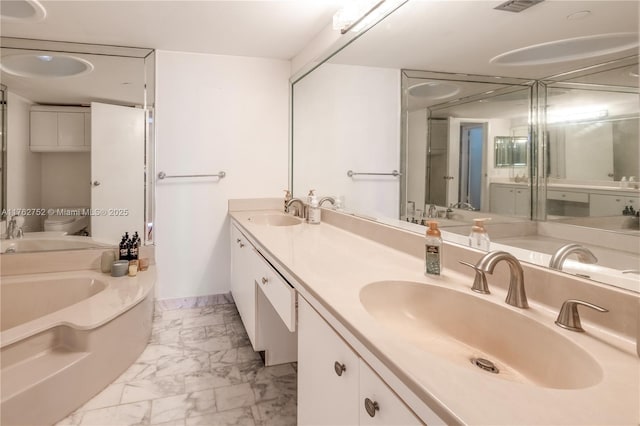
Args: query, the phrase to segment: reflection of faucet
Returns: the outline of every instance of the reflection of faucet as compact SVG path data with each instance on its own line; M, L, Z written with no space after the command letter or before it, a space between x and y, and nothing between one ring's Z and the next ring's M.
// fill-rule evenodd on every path
M522 267L518 259L509 253L504 251L493 251L486 254L480 259L476 265L476 270L492 274L497 263L503 260L509 265L510 273L510 282L508 292L505 300L507 304L521 308L528 308L528 304L524 286L524 279Z
M319 206L323 206L322 205L325 201L329 201L333 207L334 206L336 201L335 198L328 196L326 196L321 198L320 199L318 203Z
M465 209L471 211L475 211L475 208L469 203L460 201L460 202L453 204L451 204L449 208L454 209L452 208L456 208Z
M597 259L593 253L588 249L576 243L571 243L561 247L555 252L551 258L549 265L550 268L558 270L562 270L563 264L570 254L577 254L579 262L590 264L596 263Z
M9 239L14 239L15 237L14 233L15 233L16 224L16 220L12 218L7 223L7 228L6 232L8 240Z
M293 204L297 204L296 209L294 216L296 216L304 219L305 217L305 206L302 200L298 198L293 198L288 201L287 202L285 208L285 213L289 213L290 208Z
M435 204L430 204L430 205L428 209L428 218L434 218L437 216L436 213L436 208Z

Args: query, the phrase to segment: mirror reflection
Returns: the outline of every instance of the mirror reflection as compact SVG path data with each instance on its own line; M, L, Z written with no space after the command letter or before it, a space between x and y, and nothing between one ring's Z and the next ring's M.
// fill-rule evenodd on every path
M472 60L452 64L449 74L417 70L422 63L446 64L437 49L428 49L431 55L420 55L417 42L429 29L425 3L411 1L293 85L292 186L296 197L304 197L309 189L316 189L318 194L339 196L346 211L424 234L424 221L435 217L444 229L443 238L466 245L473 218L492 217L486 226L491 236L491 249L505 249L523 260L634 290L640 290L638 231L630 212L638 210L638 87L637 56L632 52L545 63L511 69L513 77L472 74L478 70L508 70ZM577 243L595 253L596 264L582 263L572 251L562 265L549 266L553 254L569 243ZM583 31L607 31L603 22L594 22ZM591 117L578 108L593 104ZM347 171L377 173L373 175L346 175ZM481 31L473 36L483 41L488 35ZM462 5L438 5L452 10ZM548 4L549 14L559 4ZM482 7L464 2L467 7Z
M1 39L1 78L6 87L7 106L6 184L3 188L4 204L2 253L47 250L65 250L117 244L124 232L137 233L149 242L152 221L150 184L145 177L151 156L149 132L153 116L153 99L147 99L145 86L153 84L153 50L8 38Z

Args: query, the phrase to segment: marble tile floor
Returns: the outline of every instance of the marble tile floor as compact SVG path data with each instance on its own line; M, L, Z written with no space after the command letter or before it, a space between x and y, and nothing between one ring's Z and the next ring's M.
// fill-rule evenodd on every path
M134 364L109 386L80 408L56 425L105 426L150 425L208 426L227 425L283 426L296 424L297 371L295 363L266 367L258 354L254 352L234 304L221 304L198 308L155 311L152 335L148 346Z

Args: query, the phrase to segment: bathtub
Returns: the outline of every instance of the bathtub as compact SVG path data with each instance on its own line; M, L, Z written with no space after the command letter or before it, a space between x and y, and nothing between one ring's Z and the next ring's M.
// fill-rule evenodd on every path
M25 233L24 237L20 239L7 239L0 241L0 253L15 253L60 250L75 250L79 249L112 247L114 244L107 244L85 236L68 236L61 232L35 232L31 233Z
M137 277L114 278L94 271L63 272L3 277L0 283L0 381L2 385L0 408L0 425L43 425L54 424L81 406L114 380L134 362L146 346L150 335L153 310L153 289L156 274L153 265L148 271L140 272Z

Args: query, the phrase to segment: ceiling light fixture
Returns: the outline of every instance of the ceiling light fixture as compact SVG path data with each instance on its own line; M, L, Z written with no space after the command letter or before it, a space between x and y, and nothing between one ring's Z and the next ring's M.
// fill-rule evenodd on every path
M564 109L560 110L550 111L547 116L547 124L551 124L565 122L578 122L589 121L606 118L609 112L601 107L589 107L587 108Z
M333 16L333 28L337 30L339 29L341 34L345 34L349 31L358 32L373 24L404 3L409 0L351 0Z
M565 18L568 20L581 20L586 18L590 16L592 12L589 10L584 10L576 12L570 14Z
M50 55L48 54L20 54L3 56L0 65L0 69L4 72L20 77L33 78L56 78L77 76L91 72L94 67L90 62L84 59L73 56L61 54Z

